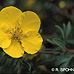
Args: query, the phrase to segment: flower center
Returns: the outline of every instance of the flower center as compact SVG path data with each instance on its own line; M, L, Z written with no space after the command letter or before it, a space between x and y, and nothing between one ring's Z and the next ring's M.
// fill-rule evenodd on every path
M12 34L11 38L12 40L16 40L20 42L20 40L23 34L22 35L23 30L22 32L21 28L15 28L11 30L10 31L11 35Z

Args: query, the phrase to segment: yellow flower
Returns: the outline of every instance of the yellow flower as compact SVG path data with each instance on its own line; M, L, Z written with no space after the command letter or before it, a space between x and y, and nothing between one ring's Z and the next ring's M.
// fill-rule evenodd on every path
M26 0L25 4L24 4L27 9L30 9L33 5L34 7L34 3L37 1L35 0Z
M38 52L41 47L42 43L43 40L41 36L38 32L40 27L41 22L39 18L36 13L35 13L31 11L27 11L22 13L22 11L15 7L11 6L8 7L4 8L3 8L0 13L0 47L2 47L5 53L6 53L10 56L14 58L18 58L23 56L24 52L24 51L28 53L29 54L34 54Z
M59 8L64 8L66 5L67 4L63 1L60 1L59 4Z

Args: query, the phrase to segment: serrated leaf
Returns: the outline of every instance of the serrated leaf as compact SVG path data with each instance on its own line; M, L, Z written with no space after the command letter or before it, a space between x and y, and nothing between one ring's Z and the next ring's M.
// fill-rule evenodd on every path
M60 31L62 35L63 41L65 39L64 32L62 28L60 26L56 25L56 26Z
M71 31L71 25L69 21L67 26L66 33L66 39L67 39Z
M54 43L62 49L65 49L66 48L64 43L61 39L55 38L52 39Z

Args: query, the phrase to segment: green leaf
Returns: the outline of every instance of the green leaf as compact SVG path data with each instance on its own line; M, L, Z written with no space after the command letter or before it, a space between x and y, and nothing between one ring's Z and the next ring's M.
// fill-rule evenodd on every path
M18 59L13 59L10 66L11 67L10 72L12 72L12 74L15 68L18 64Z
M71 25L69 21L67 26L66 33L66 39L67 39L71 31Z
M58 56L56 61L55 66L66 67L68 66L71 60L74 56L70 54L67 54L63 53L59 56Z
M7 58L6 63L5 61L5 65L7 65L9 67L10 66L13 59L11 58Z
M27 62L26 62L29 67L29 72L31 69L31 65Z
M17 65L18 60L16 59L15 59L11 58L13 59L7 58L9 60L6 60L2 67L0 72L3 73L13 73L14 72L15 74L14 70ZM8 63L7 64L7 62L8 62Z
M66 31L66 27L65 23L63 23L63 28L65 34Z
M13 72L16 73L20 73L22 68L19 60L18 60L17 64L14 69Z
M22 66L30 71L31 70L31 66L27 61L21 60L20 61L20 62Z
M56 38L53 38L52 41L58 46L62 49L65 49L66 48L64 42L60 39Z
M56 25L56 26L61 32L63 40L65 39L64 32L62 28L60 26Z
M69 64L71 60L74 56L69 55L71 56L67 57L63 57L65 58L62 60L65 60L61 62L65 62L59 67L68 67ZM68 56L68 55L67 54L67 56Z
M71 74L74 74L74 72L71 72Z
M42 29L40 29L39 33L41 34L42 33Z
M46 39L46 41L54 45L56 45L52 40Z
M1 57L0 60L0 66L4 64L5 63L7 59L7 55L5 55Z
M67 43L72 44L74 44L74 40L70 39L72 40L67 40Z
M39 61L37 65L44 65L55 60L56 58L55 58L55 55L50 55L50 54L40 54L41 59L44 61ZM50 59L47 58L50 58ZM50 60L51 59L51 60Z
M4 56L2 51L0 51L0 59Z

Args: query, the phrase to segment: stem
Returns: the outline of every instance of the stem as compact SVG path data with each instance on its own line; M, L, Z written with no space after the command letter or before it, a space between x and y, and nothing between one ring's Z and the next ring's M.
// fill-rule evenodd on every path
M74 53L74 50L67 50L67 52L69 52Z
M42 54L48 54L55 53L55 51L40 51L37 53Z
M40 51L37 53L42 54L50 54L58 52L56 51ZM67 52L74 53L74 50L70 50L64 51L62 49L62 52Z

